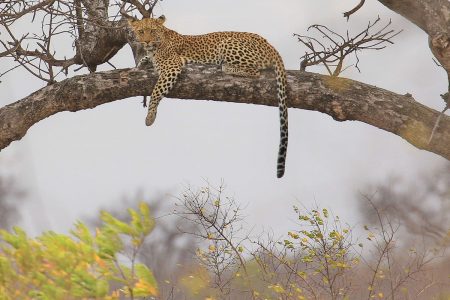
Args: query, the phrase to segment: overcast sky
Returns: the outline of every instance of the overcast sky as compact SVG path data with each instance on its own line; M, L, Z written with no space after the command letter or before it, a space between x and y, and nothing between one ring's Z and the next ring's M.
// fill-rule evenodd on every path
M246 207L247 222L251 225L271 227L277 232L284 232L293 226L294 219L291 208L293 204L317 205L329 208L350 223L356 222L356 195L368 184L382 181L394 174L414 180L418 174L429 172L445 160L434 154L419 150L397 136L358 122L336 122L323 113L289 109L290 136L286 172L282 179L276 179L276 162L279 134L278 108L204 101L166 99L161 102L155 124L149 128L144 125L146 110L141 107L141 98L130 98L85 111L60 113L34 125L22 140L14 142L0 153L1 172L15 174L30 194L23 212L24 226L37 232L48 229L66 231L77 218L95 213L99 207L115 206L123 196L133 196L137 190L143 190L149 199L160 192L175 196L187 185L200 186L207 180L215 186L223 179L230 194ZM387 50L361 53L360 72L353 68L348 69L343 76L357 80L402 94L410 93L422 103L436 109L442 109L442 101L438 95L446 90L446 75L433 62L426 35L416 27L390 11L376 1L367 1L363 8L346 22L341 13L354 7L360 1L306 0L271 1L267 0L230 1L226 0L166 0L156 7L157 14L166 14L166 26L186 35L228 30L255 32L265 37L279 50L287 69L298 69L300 56L306 51L293 37L293 33L305 33L308 26L317 23L329 26L340 32L360 30L379 15L385 23L392 17L393 28L405 30ZM41 87L43 83L18 70L4 77L0 86L0 106L19 100ZM128 45L111 61L118 67L131 67L134 61ZM72 41L58 45L68 52ZM322 68L309 70L323 72ZM170 195L166 201L175 201ZM1 62L0 68L8 67Z

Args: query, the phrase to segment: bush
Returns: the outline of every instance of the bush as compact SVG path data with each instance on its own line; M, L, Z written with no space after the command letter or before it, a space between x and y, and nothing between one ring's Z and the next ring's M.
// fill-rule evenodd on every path
M149 209L146 204L140 203L138 210L128 209L131 219L129 223L122 222L106 212L101 212L102 226L96 229L95 234L91 233L87 226L81 222L76 223L70 235L58 234L54 232L47 232L36 238L31 238L21 229L16 226L11 234L4 230L0 231L0 300L19 299L79 299L83 298L104 299L119 299L124 296L130 298L139 297L158 296L158 289L156 281L151 271L144 265L136 262L136 256L146 237L152 232L155 222L150 216Z

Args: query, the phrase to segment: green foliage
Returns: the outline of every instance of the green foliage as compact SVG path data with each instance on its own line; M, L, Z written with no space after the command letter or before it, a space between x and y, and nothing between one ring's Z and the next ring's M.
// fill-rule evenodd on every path
M97 228L95 234L91 233L85 224L78 222L70 235L58 234L54 232L47 232L36 238L30 238L22 229L15 227L12 233L2 230L0 232L0 300L19 299L40 299L44 300L67 299L118 299L122 296L135 297L158 296L158 287L152 272L144 265L135 263L136 256L146 237L152 232L155 222L150 216L149 208L145 203L141 203L138 210L128 209L131 219L129 223L122 222L106 212L100 213L103 224L101 228Z

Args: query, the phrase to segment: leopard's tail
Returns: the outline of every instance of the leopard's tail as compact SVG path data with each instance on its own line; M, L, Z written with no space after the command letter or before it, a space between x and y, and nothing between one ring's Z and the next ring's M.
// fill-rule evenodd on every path
M284 176L288 142L288 110L286 101L287 97L287 82L286 73L283 62L280 55L278 53L277 58L274 64L276 74L277 86L277 94L279 101L280 128L280 140L278 157L277 164L277 177L280 178Z

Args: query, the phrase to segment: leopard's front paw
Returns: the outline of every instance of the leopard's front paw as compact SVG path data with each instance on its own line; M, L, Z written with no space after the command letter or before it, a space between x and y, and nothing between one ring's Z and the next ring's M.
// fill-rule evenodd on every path
M156 112L154 113L149 112L147 115L146 120L145 122L146 126L151 126L154 122L156 118Z

